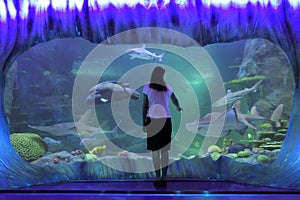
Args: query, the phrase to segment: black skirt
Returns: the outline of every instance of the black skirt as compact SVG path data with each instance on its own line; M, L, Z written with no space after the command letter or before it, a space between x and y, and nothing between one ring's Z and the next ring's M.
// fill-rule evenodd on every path
M171 139L172 129L172 125L171 118L151 118L147 117L147 118L145 126L147 134L147 150L150 150L155 151L160 149L165 150L170 150Z

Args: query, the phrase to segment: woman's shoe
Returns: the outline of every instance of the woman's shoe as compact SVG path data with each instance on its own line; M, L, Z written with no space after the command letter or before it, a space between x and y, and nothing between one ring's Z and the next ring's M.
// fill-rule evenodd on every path
M155 180L153 183L154 186L156 187L160 187L160 180Z
M160 180L159 185L161 187L167 187L167 181L165 180Z

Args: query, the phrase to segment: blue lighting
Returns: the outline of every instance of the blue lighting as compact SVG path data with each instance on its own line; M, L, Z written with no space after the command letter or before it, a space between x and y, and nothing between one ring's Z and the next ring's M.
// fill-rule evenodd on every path
M52 7L56 10L66 10L67 6L67 1L57 0L53 0L51 1Z
M282 0L202 0L203 4L209 7L209 6L214 5L214 6L227 7L232 4L238 7L245 7L248 3L255 4L259 3L262 5L266 6L270 3L272 6L276 8L277 7L282 3ZM294 0L289 0L292 1ZM297 1L299 0L295 0Z
M84 0L69 0L69 7L72 11L73 10L77 8L80 12L82 9L82 5L83 7Z
M8 1L7 4L8 10L11 18L13 19L17 18L16 17L17 12L15 7L13 1Z
M35 7L38 12L40 12L45 11L50 4L50 0L29 0L30 3L30 5ZM28 1L28 0L24 0L24 1Z
M28 16L28 10L29 6L35 7L38 13L45 12L50 4L54 10L61 11L66 10L68 6L72 10L79 9L77 10L81 11L83 6L84 0L70 0L66 1L58 0L24 0L20 2L20 10L19 12L21 19L26 19ZM89 7L96 8L104 9L111 5L121 8L125 6L134 7L137 5L142 5L147 8L156 7L157 9L162 8L170 4L170 0L89 0L88 3ZM231 5L238 7L245 7L248 3L255 4L259 3L261 5L266 6L270 5L276 9L282 2L282 0L202 0L203 5L208 7L213 6L221 7L225 8ZM4 0L0 0L0 21L6 21L8 13L11 19L16 19L17 12L13 0L7 0L7 8L4 2ZM191 5L195 5L196 0L175 0L174 3L180 7L185 7ZM298 8L300 5L300 0L288 0L289 4L294 8Z
M3 21L3 23L6 19L7 11L6 13L6 8L5 4L3 0L1 0L0 3L0 21Z
M20 10L19 12L21 19L26 19L28 17L29 3L28 1L24 1L20 3Z
M197 44L207 46L214 43L220 44L227 42L258 38L272 41L277 46L286 51L286 56L290 61L296 76L296 91L287 133L277 160L271 165L264 165L260 168L245 164L242 169L232 159L222 156L219 161L206 163L198 162L197 157L187 157L169 168L175 172L174 177L194 178L211 177L219 180L223 179L234 182L288 188L300 188L300 182L299 157L294 149L299 149L300 140L296 140L297 133L300 129L299 121L299 65L299 38L300 0L17 0L0 0L0 47L2 72L7 72L12 62L27 49L39 43L45 43L51 40L80 37L81 41L86 40L93 45L100 43L121 44L135 45L156 42L164 45L170 43L174 49L186 50L182 47ZM13 150L9 138L9 128L3 108L4 81L0 82L0 93L2 97L0 101L0 124L0 143L6 150L1 152L0 173L0 189L21 187L44 183L52 183L77 180L96 180L108 177L119 179L127 176L106 168L104 165L99 166L89 162L72 165L72 174L64 173L55 167L39 168L21 160ZM177 34L170 35L160 31L156 31L160 26L184 34L188 38L193 38L192 42L181 41L177 38ZM77 74L78 65L84 57L80 55L74 63L65 61L63 55L59 54L64 66L72 66L71 76ZM95 59L95 63L108 63L106 56L110 56L110 52L106 52L105 56ZM30 83L35 84L39 80L44 71L39 71ZM200 195L207 196L218 195L206 188ZM152 177L145 174L131 175L127 178L144 177ZM122 49L118 49L124 58L129 59ZM150 31L145 33L141 31L145 27L151 27ZM202 165L189 168L189 162ZM174 191L174 196L185 195L179 191ZM114 37L121 34L125 33L120 41ZM205 63L197 57L197 61L205 67ZM1 73L0 79L6 78L6 73ZM31 58L27 58L23 60L26 65ZM19 77L24 74L22 70L18 70ZM65 101L67 94L58 99ZM25 175L21 177L16 176L22 171ZM74 52L81 52L80 48L74 48ZM127 34L129 29L134 30L133 34ZM121 65L120 69L127 70L129 66L125 68ZM52 55L49 55L52 68ZM244 61L239 57L237 63ZM88 71L86 78L93 72ZM181 65L179 69L184 69L185 65ZM32 61L37 57L32 54ZM37 60L47 61L38 57ZM55 45L50 51L55 51ZM31 88L37 90L35 85ZM67 67L64 72L69 72ZM227 67L227 63L221 64ZM31 76L28 72L26 76ZM213 79L215 74L211 74ZM221 170L220 166L225 166ZM251 41L247 44L252 45ZM26 90L22 91L25 95ZM241 69L245 66L241 65Z
M300 6L300 0L289 0L289 4L290 3L292 7L296 8Z

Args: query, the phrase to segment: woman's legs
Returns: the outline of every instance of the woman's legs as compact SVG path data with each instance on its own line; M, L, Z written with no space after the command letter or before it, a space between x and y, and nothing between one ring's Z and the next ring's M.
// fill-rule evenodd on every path
M169 155L168 150L159 150L155 151L152 151L152 157L154 168L155 168L156 178L159 178L166 179L168 167L169 159ZM162 174L161 172L162 169Z
M168 166L169 162L169 155L168 150L161 150L161 159L162 173L162 177L160 177L164 180L166 179L167 175Z
M153 165L155 169L156 177L158 179L162 178L161 177L161 175L160 168L161 170L160 163L160 150L156 150L158 151L152 151L152 155Z

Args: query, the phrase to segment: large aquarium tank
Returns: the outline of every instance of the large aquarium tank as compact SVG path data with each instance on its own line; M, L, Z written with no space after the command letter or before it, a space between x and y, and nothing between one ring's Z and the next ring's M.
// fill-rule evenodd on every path
M253 164L271 164L277 159L287 130L294 89L294 77L290 63L284 51L268 40L260 39L251 39L223 44L213 44L204 46L181 47L177 45L143 44L96 45L82 39L58 39L31 47L17 58L8 72L5 97L6 107L10 130L10 138L14 148L20 156L30 163L41 166L56 165L61 162L83 162L109 160L123 160L126 155L135 167L122 166L122 170L133 172L148 168L151 156L147 156L146 135L141 128L142 123L142 86L149 82L151 73L154 67L159 66L166 68L166 81L172 85L174 92L177 96L184 111L179 115L172 106L173 126L171 160L211 157L215 161L221 156L227 156L238 162L245 162ZM143 47L148 51L163 56L161 60L152 57L140 56L131 49ZM91 87L99 86L98 97L91 92ZM215 90L223 85L225 92L221 95ZM117 97L105 96L105 90L112 90L112 95ZM214 127L223 122L223 128ZM149 30L149 28L137 30L141 32ZM133 99L134 93L138 95Z
M129 183L151 182L155 177L151 151L147 150L147 135L143 130L143 86L149 82L153 68L160 66L165 69L165 81L171 85L184 111L177 112L176 107L170 103L172 119L172 131L168 178L172 183L181 182L188 185L220 182L224 190L227 182L253 185L258 187L269 187L295 193L299 192L300 185L299 150L299 50L299 1L258 1L222 3L218 1L124 1L120 2L82 1L42 2L24 1L0 1L1 55L1 115L0 142L5 150L0 153L0 188L7 194L10 189L26 188L23 192L38 185L46 185L43 190L51 188L50 184L82 183L86 185L103 182L122 181L125 185ZM193 189L193 194L202 194L203 190ZM169 191L177 191L181 190L173 185Z

